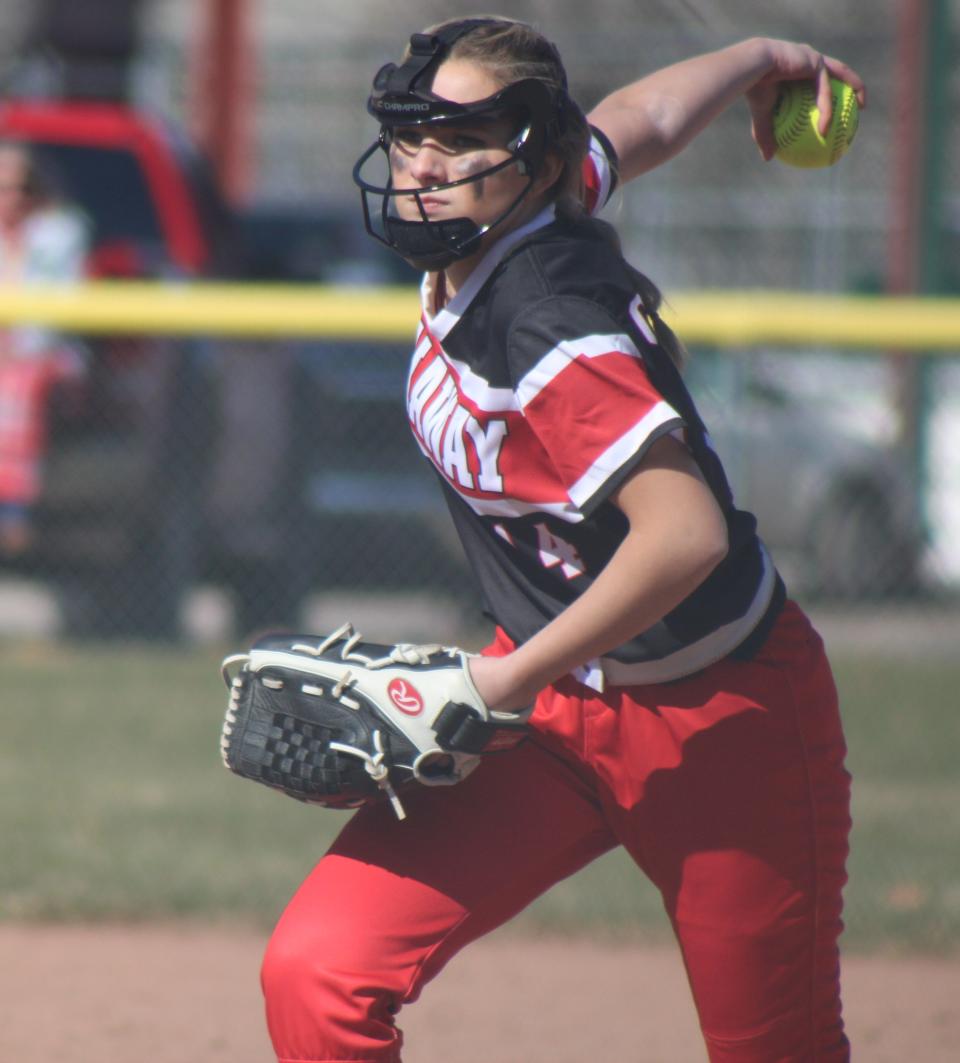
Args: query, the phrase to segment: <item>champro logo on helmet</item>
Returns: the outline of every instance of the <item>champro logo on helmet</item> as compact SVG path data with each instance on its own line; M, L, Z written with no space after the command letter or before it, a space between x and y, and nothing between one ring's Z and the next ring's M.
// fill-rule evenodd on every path
M400 112L420 112L429 111L431 106L429 103L406 102L383 101L380 105L382 110Z
M353 169L353 179L360 189L366 232L421 270L440 270L476 251L484 234L500 225L526 198L543 163L551 137L562 131L569 100L565 88L557 89L538 79L528 78L512 83L490 97L470 103L458 103L433 94L431 88L437 69L447 57L454 42L482 25L509 25L496 19L470 19L444 26L433 34L415 34L410 38L409 57L400 65L386 64L376 74L366 108L381 124L380 136L359 158ZM389 169L389 146L393 127L434 123L509 118L517 131L508 144L510 158L460 180L413 189L395 189ZM495 219L481 227L468 217L430 220L421 197L449 189L477 183L509 166L518 165L527 182L512 203ZM400 219L397 202L399 196L415 202L420 220ZM380 160L379 172L387 175L377 180L367 173Z

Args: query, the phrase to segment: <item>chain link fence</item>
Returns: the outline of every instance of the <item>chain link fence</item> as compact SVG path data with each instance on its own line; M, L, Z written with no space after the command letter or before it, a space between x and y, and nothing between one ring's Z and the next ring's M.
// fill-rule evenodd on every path
M158 638L244 636L268 626L310 627L323 600L347 595L428 596L447 602L462 628L480 620L474 592L434 477L408 434L402 400L407 351L394 343L128 338L89 339L89 372L52 391L44 486L27 549L0 560L0 577L43 588L59 632L71 636ZM960 541L955 511L960 501L960 464L956 459L960 358L943 358L930 365L931 387L942 398L932 406L930 483L920 492L909 463L893 441L888 366L883 355L846 355L844 361L810 352L694 350L687 375L743 507L757 512L761 529L796 596L819 606L931 602L953 595L960 586ZM823 379L826 360L832 382L829 395L812 383Z
M438 594L469 604L467 577L436 488L407 431L401 400L406 352L394 346L359 343L128 339L88 340L89 368L84 380L69 382L50 394L50 432L42 490L27 548L0 560L0 578L36 581L53 596L60 632L75 637L108 636L173 639L188 632L199 588L215 594L215 625L245 633L273 625L300 626L312 598L329 593Z
M309 622L317 600L344 592L431 592L461 603L470 622L477 616L472 591L435 484L405 430L401 398L407 351L387 344L129 337L86 338L88 371L50 395L50 442L33 537L25 549L0 557L0 579L41 591L48 623L71 635L127 635L168 638L196 628L200 599L223 630ZM745 107L734 106L681 157L622 190L607 212L623 231L629 256L669 293L711 287L870 292L882 287L886 267L895 117L896 5L872 13L867 27L855 3L765 4L707 2L631 4L607 0L593 7L587 33L581 3L516 2L508 13L539 22L566 55L575 93L588 107L610 89L660 65L759 33L808 40L861 70L872 93L854 149L838 168L812 174L760 163L750 144ZM694 350L690 377L744 507L754 509L796 595L811 601L929 600L953 596L960 581L960 370L956 356L931 357L915 375L923 431L919 449L903 447L902 363L883 350L855 356L820 350ZM375 134L362 108L372 72L399 50L410 31L469 9L436 2L404 5L368 0L347 7L308 0L250 3L255 51L253 195L249 208L265 224L286 224L271 264L220 257L228 275L301 280L409 280L366 252L360 227L341 224L359 213L349 175L353 161ZM157 0L148 6L137 82L141 105L189 130L197 6L184 0ZM943 173L959 172L960 76L955 68L948 76ZM942 216L943 262L960 262L960 200L947 180ZM25 18L22 4L0 0L0 24L13 42ZM5 593L9 625L23 620L22 598ZM948 31L955 42L960 10L948 6Z

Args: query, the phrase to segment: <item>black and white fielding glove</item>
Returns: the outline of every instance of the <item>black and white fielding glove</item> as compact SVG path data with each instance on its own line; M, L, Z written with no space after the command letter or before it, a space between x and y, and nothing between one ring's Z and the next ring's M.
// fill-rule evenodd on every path
M353 808L386 794L399 818L406 817L397 791L412 782L430 786L453 785L466 777L486 754L511 748L524 738L531 709L516 713L490 712L474 687L468 667L469 654L455 646L369 643L347 623L325 638L311 635L266 635L246 653L226 657L221 670L231 692L221 735L222 760L229 769L301 800L337 808Z

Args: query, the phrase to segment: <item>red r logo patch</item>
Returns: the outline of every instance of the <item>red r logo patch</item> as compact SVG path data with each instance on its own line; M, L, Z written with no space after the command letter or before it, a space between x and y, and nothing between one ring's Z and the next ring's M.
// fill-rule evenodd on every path
M405 680L400 678L394 678L387 687L388 696L397 709L405 714L412 716L418 715L423 711L424 705L422 697L416 689Z

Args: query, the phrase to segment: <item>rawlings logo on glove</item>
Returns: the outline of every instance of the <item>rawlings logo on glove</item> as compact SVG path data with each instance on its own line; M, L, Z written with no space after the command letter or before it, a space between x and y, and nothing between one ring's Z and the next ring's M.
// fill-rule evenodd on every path
M391 681L387 689L388 696L393 704L403 713L413 716L419 715L424 710L424 703L418 692L404 680L398 678Z
M482 754L513 747L524 737L530 710L519 713L491 713L474 687L468 667L469 654L455 647L410 644L382 645L365 642L347 623L329 636L265 636L247 653L226 657L221 669L231 693L221 736L221 754L228 769L302 800L331 807L356 807L386 793L401 820L405 815L397 790L410 781L432 786L457 784L476 767Z

